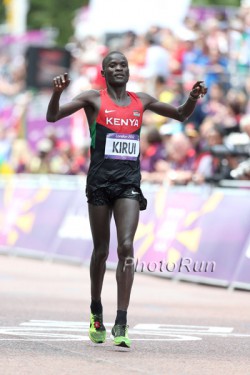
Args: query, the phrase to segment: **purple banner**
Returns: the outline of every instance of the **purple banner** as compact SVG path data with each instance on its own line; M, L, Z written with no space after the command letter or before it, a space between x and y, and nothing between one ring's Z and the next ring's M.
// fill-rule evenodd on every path
M225 285L229 283L236 269L238 261L242 253L250 231L250 207L249 192L235 194L225 189L218 189L208 190L202 188L190 190L186 188L175 188L167 190L162 188L154 195L154 204L140 222L137 234L141 232L141 239L136 242L136 257L139 261L137 266L139 273L142 267L146 268L150 264L150 273L155 267L163 276L195 279L201 278L218 280ZM236 220L235 211L239 219Z
M240 259L239 260L237 267L232 279L232 286L234 287L238 287L250 289L250 234L249 236L245 246Z
M249 268L250 264L250 207L249 190L239 189L223 189L207 187L161 187L142 185L142 189L148 200L148 209L140 213L140 219L135 238L135 264L137 272L156 273L164 277L168 277L213 283L227 286L233 283L250 284ZM19 249L36 252L50 258L60 257L88 263L92 252L92 242L85 192L85 179L75 177L54 179L47 176L44 183L44 177L39 177L35 184L31 177L24 179L16 177L0 187L0 245L2 249ZM114 222L112 220L110 250L108 262L113 268L117 265L117 242Z
M42 94L32 96L32 101L27 99L26 107L21 110L19 109L20 105L19 103L13 105L13 103L8 107L0 108L0 120L2 121L4 128L13 130L17 135L26 139L29 147L34 152L38 150L38 146L40 141L52 135L54 135L58 141L70 144L72 140L72 126L73 118L64 118L53 124L47 122L45 116L49 100L49 94Z
M52 188L50 185L32 188L33 187L18 187L18 184L6 183L5 189L0 189L0 193L1 203L0 208L1 216L5 220L1 220L0 243L2 247L25 249L40 253L44 253L47 257L65 256L72 259L83 261L90 258L92 247L91 235L88 222L87 213L87 206L84 191L84 184L82 190L60 189Z

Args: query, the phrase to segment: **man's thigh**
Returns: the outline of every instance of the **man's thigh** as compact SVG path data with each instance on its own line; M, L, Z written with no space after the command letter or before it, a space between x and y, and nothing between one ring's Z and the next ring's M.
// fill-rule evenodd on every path
M105 204L101 205L94 205L90 203L88 205L89 216L89 220L93 239L94 245L94 247L107 246L109 246L110 236L110 223L112 214L112 210L110 206Z
M140 209L139 202L137 199L124 198L120 198L115 201L113 208L114 219L116 224L117 232L118 244L122 244L126 242L133 242L134 236L138 225Z

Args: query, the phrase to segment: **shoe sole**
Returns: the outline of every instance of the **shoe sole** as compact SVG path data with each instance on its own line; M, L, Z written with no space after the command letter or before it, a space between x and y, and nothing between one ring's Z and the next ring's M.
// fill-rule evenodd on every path
M127 343L123 341L119 343L115 343L114 341L115 346L123 347L128 348L130 348L130 345L126 344Z
M130 348L131 344L127 344L124 340L118 343L115 342L114 337L113 335L110 335L111 340L112 339L115 346Z
M105 343L106 339L105 337L104 341L95 341L90 335L89 333L89 337L92 342L96 344L100 344Z

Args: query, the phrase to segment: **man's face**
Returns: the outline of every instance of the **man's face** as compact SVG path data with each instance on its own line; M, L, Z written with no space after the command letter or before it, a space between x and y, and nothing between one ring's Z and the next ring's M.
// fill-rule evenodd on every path
M123 54L115 53L111 54L106 63L102 72L103 77L105 78L106 82L112 85L113 86L124 86L128 81L129 77L129 73L128 62L126 58Z
M250 123L246 125L244 129L244 130L248 135L250 138Z

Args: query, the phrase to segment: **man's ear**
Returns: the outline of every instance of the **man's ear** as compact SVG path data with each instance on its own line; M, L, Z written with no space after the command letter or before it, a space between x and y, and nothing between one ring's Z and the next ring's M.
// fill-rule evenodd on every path
M101 70L101 73L102 77L105 77L105 74L104 70Z

